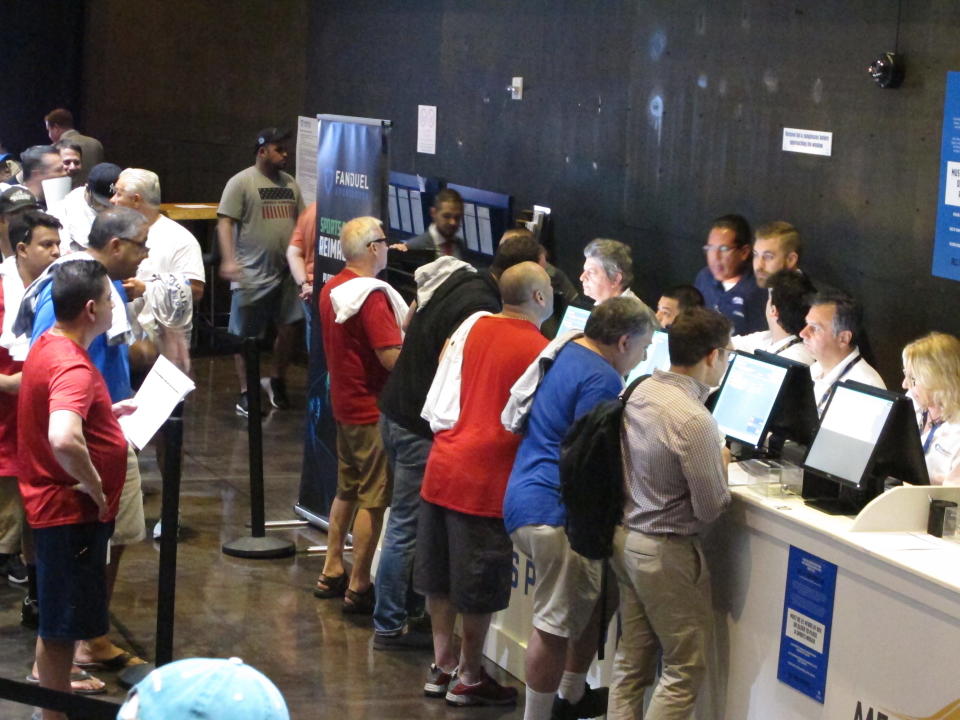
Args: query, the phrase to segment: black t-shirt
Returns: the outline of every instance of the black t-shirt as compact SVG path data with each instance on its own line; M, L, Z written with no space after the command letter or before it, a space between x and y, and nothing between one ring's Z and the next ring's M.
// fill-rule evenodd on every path
M382 413L407 430L429 439L433 436L428 423L420 415L429 389L437 370L440 354L447 339L466 318L478 311L500 312L502 306L497 284L488 271L473 272L467 269L459 269L439 286L424 308L416 312L407 330L401 352L387 382L380 395L378 404Z

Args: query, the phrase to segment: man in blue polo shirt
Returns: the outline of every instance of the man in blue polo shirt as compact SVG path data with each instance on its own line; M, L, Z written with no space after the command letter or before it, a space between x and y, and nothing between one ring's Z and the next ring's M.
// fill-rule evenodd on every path
M537 575L533 598L533 627L525 657L527 685L524 720L539 720L593 717L606 713L606 689L587 688L585 678L590 663L598 647L599 599L602 563L584 558L571 549L564 530L566 512L561 496L559 471L560 445L575 420L603 401L617 397L623 388L623 378L643 359L657 323L653 312L635 297L613 297L595 306L586 324L584 335L563 345L536 390L504 499L504 523L515 545L534 560ZM518 418L510 417L510 425L515 426Z
M766 329L765 313L767 293L757 284L752 265L751 228L746 219L739 215L725 215L712 221L706 244L702 247L708 264L696 276L694 286L703 294L705 307L716 310L730 319L734 326L734 335L742 335Z

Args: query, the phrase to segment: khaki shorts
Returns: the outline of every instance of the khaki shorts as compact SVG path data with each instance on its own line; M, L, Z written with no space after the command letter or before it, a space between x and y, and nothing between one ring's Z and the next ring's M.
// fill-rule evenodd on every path
M142 541L146 536L145 522L139 468L136 454L132 446L128 444L127 464L125 480L119 503L119 508L115 523L114 532L110 540L111 545L119 546L127 545Z
M360 508L370 509L385 508L389 506L391 494L391 484L388 477L387 460L378 423L355 425L337 424L338 479L336 497L342 500L357 502Z
M574 639L580 636L590 619L600 594L603 562L585 558L571 549L563 528L546 525L527 525L517 528L510 536L516 546L533 560L536 573L533 597L533 627L555 636Z
M16 477L5 476L0 478L0 554L12 554L21 552L21 541L24 524L24 511Z

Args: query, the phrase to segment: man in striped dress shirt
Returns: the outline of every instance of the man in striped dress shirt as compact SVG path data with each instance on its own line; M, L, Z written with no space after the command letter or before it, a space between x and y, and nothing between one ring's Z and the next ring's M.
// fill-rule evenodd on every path
M730 502L725 469L730 459L715 421L703 404L712 386L718 386L729 363L731 322L717 311L694 307L676 318L669 335L670 372L658 371L636 388L626 407L623 437L626 498L623 523L615 535L612 565L619 580L623 633L615 659L607 718L643 718L644 689L655 681L658 648L662 649L663 669L645 716L648 720L678 720L690 717L705 673L706 647L712 625L710 584L698 533L724 511Z

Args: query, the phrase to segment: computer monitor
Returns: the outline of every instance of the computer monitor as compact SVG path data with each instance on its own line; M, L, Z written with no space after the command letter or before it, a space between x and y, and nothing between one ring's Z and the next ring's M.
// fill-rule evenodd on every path
M670 366L670 361L668 343L668 333L662 330L654 330L651 343L646 352L646 359L637 365L629 374L626 381L627 386L641 376L652 374L655 369L668 370Z
M804 496L836 497L851 510L857 511L890 484L906 483L924 485L929 484L916 418L911 402L904 396L852 381L844 381L835 388L825 410L818 430L804 461L805 472L815 480L825 480L835 485L835 493L823 492L824 484L805 481ZM820 492L811 492L811 484Z
M763 350L756 350L755 356L767 362L781 365L787 368L787 374L780 397L769 420L767 446L772 455L778 455L783 451L785 443L789 441L802 448L789 459L799 464L808 447L812 441L820 424L813 389L813 382L807 365Z
M738 351L732 361L718 395L712 412L720 430L727 438L756 448L761 446L766 435L770 419L788 373L787 367Z
M557 330L556 336L561 335L566 332L574 330L582 332L591 313L591 309L569 304L566 309Z

